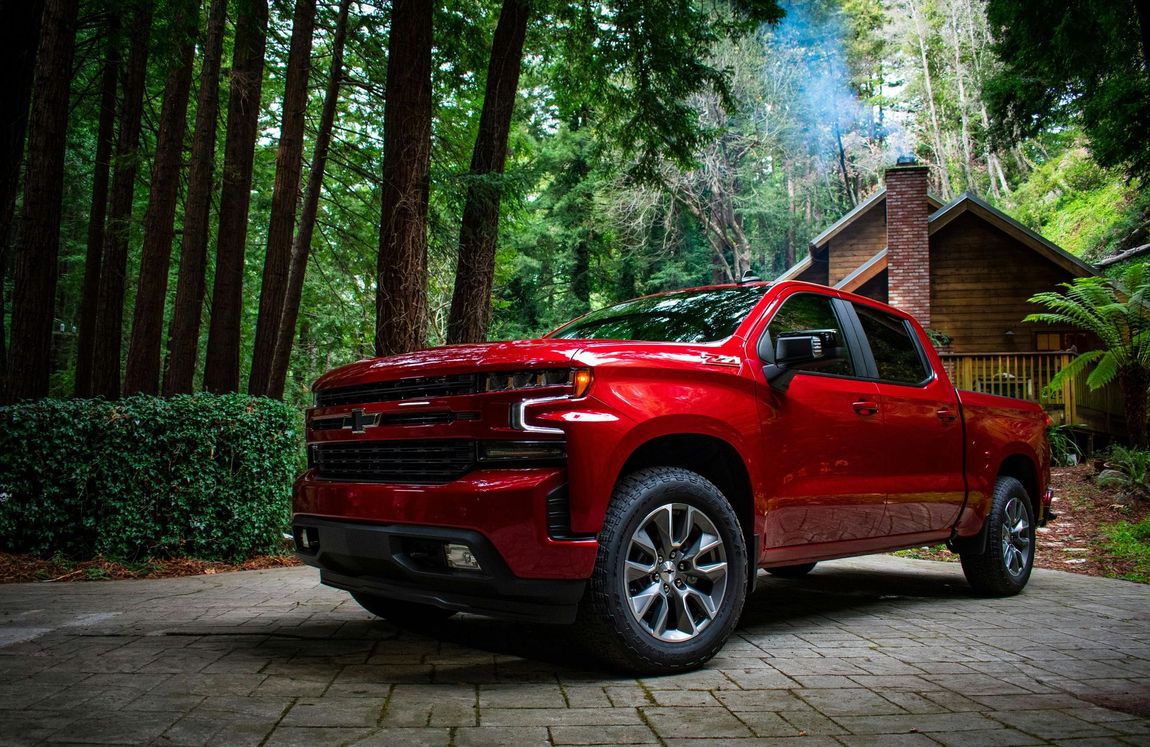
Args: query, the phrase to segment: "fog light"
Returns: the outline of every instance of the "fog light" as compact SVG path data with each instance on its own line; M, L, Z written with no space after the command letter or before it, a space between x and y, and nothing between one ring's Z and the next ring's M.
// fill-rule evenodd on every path
M448 566L455 569L476 571L481 570L481 566L473 554L469 546L460 544L447 544L445 547L445 555Z

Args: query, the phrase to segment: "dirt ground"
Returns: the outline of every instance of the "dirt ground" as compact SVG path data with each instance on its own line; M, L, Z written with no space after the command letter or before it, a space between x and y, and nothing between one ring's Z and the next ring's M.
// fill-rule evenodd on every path
M1036 566L1094 576L1120 576L1131 570L1131 563L1108 555L1101 543L1101 527L1123 520L1137 522L1150 514L1150 500L1126 498L1113 490L1100 488L1095 481L1095 469L1088 464L1074 467L1054 469L1051 474L1056 497L1052 508L1058 518L1038 530ZM178 577L298 565L299 561L289 554L260 557L238 564L190 559L149 560L129 564L112 562L102 559L78 562L61 558L43 559L32 556L0 553L0 583L88 581L116 579ZM954 561L958 558L942 546L904 551L899 554L928 559Z

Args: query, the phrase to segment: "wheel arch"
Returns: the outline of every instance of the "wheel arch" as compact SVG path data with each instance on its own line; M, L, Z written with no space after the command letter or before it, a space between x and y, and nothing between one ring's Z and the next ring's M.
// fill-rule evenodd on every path
M1029 498L1035 522L1041 515L1041 497L1039 491L1038 468L1034 458L1024 453L1014 453L1004 458L998 470L996 477L1012 477L1018 480L1026 490Z
M680 467L697 473L712 482L724 495L730 503L741 525L749 556L748 571L753 579L758 561L755 537L754 494L749 471L741 453L729 442L716 436L697 433L676 433L654 437L637 446L625 460L616 477L616 483L625 475L647 467Z

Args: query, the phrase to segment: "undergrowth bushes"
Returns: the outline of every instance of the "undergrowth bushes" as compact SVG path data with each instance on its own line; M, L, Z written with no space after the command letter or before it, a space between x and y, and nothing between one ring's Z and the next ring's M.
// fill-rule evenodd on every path
M290 516L290 485L302 465L302 428L296 412L279 401L238 395L197 394L166 398L136 396L113 402L101 400L40 400L0 408L0 550L48 555L58 553L78 560L99 555L119 560L176 556L236 560L279 551Z

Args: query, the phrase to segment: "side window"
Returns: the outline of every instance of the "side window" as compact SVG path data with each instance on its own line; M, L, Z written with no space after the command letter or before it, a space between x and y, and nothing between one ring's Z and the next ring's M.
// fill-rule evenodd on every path
M854 371L846 347L846 343L840 324L831 304L831 299L825 296L809 293L795 294L787 299L773 317L768 327L768 335L772 344L781 337L818 331L827 333L833 340L839 354L815 367L807 367L806 370L817 370L818 372L839 375L853 375Z
M870 346L878 371L879 379L895 383L919 385L928 378L930 373L922 358L912 332L906 320L856 304L855 309Z

